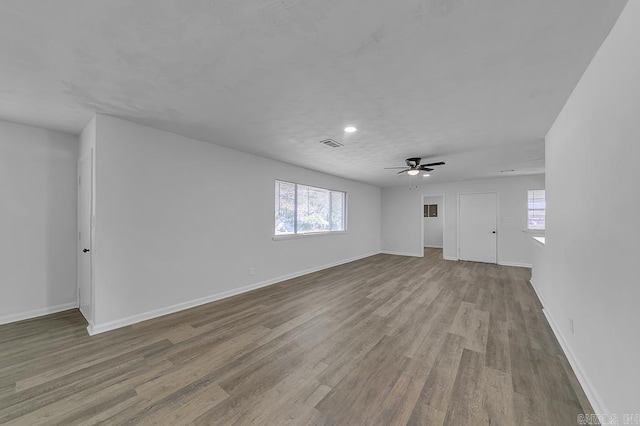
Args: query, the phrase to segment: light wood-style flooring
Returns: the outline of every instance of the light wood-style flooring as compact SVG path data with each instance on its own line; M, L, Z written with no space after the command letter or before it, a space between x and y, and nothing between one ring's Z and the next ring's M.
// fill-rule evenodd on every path
M0 327L0 423L28 425L117 424L274 424L546 425L576 425L576 414L593 412L544 318L539 303L529 283L529 270L478 263L442 261L442 250L425 249L425 259L378 255L227 299L93 337L87 336L83 317L75 310Z

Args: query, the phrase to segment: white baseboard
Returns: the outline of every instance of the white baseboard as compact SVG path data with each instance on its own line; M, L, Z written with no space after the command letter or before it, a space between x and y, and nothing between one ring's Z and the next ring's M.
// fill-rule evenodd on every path
M547 308L542 310L565 355L570 364L592 407L595 413L607 415L610 413L605 406L595 388L586 375L578 360L574 356L571 349Z
M13 314L7 315L0 317L0 325L34 318L55 313L71 309L77 308L78 306L76 302L69 303L53 306L29 311Z
M515 262L503 261L498 261L498 265L505 266L519 267L528 268L532 268L532 264L526 263Z
M441 246L433 245L424 245L425 248L436 248L441 249L444 247L440 245Z
M95 335L151 319L166 315L223 299L271 285L304 275L355 261L378 254L380 252L374 252L365 255L359 256L293 273L219 293L161 308L145 312L117 320L108 322L103 324L89 325L87 328L89 335Z
M458 257L452 256L443 256L444 261L445 260L452 261L457 261L459 260Z
M407 252L392 251L386 250L381 251L382 254L386 254L402 256L417 257L423 257L423 254L419 254Z
M529 280L540 302L543 307L545 306L545 304L544 300L536 286L533 280L534 279L531 279Z

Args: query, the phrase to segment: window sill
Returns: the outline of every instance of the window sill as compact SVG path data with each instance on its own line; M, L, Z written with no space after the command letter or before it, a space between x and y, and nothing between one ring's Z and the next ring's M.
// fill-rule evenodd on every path
M313 233L295 234L275 235L271 238L275 241L295 239L300 239L316 237L321 236L340 235L344 235L348 233L347 231L334 231L332 232L319 232Z
M524 229L521 231L529 234L533 236L544 236L545 234L545 230L543 229Z

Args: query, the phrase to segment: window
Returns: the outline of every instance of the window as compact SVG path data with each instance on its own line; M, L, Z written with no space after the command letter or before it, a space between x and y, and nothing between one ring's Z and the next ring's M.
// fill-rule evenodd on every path
M546 211L545 190L528 190L528 230L545 230L545 217Z
M337 232L346 230L346 192L336 191L288 182L276 181L275 196L275 235L284 235Z

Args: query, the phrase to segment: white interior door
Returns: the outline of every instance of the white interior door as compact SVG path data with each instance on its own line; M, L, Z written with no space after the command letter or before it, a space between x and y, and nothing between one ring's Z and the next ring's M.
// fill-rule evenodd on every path
M459 259L464 260L491 263L497 263L497 193L480 193L478 194L460 194L459 199Z
M91 239L92 209L92 156L88 155L80 159L79 163L78 194L78 212L79 242L78 247L79 251L78 256L78 296L79 309L87 321L92 324L92 243Z

